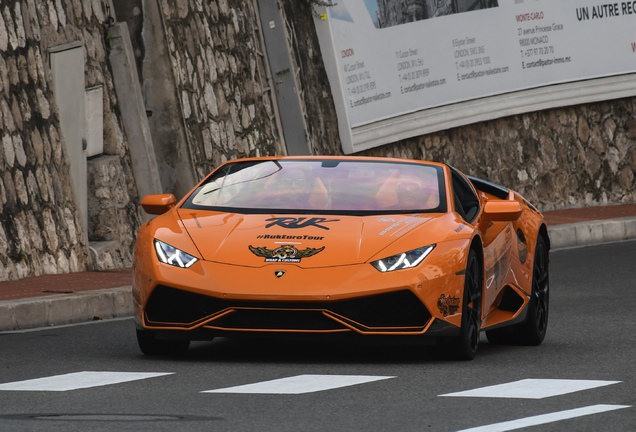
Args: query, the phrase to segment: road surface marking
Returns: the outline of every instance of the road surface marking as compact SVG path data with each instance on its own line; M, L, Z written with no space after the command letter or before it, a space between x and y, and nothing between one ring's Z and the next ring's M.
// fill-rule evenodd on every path
M64 391L88 388L144 379L173 374L174 373L145 373L123 372L106 372L85 371L79 372L34 379L0 384L0 391Z
M579 380L547 379L526 379L519 381L479 388L471 390L440 395L438 396L465 397L504 398L539 399L576 392L619 383L622 381Z
M605 412L632 407L627 405L609 405L599 404L580 408L540 415L504 422L498 423L462 430L457 432L504 432L565 420Z
M204 391L200 393L235 393L258 394L301 394L333 389L372 382L396 377L392 376L370 376L348 375L299 375L291 377L238 386Z

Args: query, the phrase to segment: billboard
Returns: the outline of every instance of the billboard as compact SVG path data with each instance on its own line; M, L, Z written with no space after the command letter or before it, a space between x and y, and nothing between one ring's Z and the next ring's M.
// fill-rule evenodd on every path
M320 8L315 24L336 107L344 153L348 154L403 139L457 126L530 111L636 95L636 0L606 3L601 0L556 1L552 0L334 0L334 6Z

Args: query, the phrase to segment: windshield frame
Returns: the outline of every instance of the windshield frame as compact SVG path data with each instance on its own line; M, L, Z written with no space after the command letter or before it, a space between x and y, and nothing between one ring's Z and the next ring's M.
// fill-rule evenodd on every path
M290 214L341 215L364 216L398 214L447 213L447 203L444 170L442 165L411 161L384 160L371 158L365 159L279 158L270 159L241 159L225 163L209 175L190 194L180 208L185 209L210 211L226 213L247 214ZM264 170L263 176L255 179L262 180L273 176L286 167L295 167L291 164L307 164L320 165L321 173L328 173L329 168L343 167L356 164L375 164L380 168L397 170L401 167L407 169L412 168L416 170L420 168L435 169L437 182L438 205L430 208L350 209L316 208L291 208L287 206L273 207L251 207L223 205L203 205L197 202L202 193L216 192L221 193L223 189L244 183L240 181L228 184L228 176L235 176L240 177L240 171L266 164L272 165L271 172ZM370 178L369 182L375 182L379 184L380 180ZM212 186L216 181L216 189ZM324 179L320 175L316 178ZM206 188L210 190L204 192Z

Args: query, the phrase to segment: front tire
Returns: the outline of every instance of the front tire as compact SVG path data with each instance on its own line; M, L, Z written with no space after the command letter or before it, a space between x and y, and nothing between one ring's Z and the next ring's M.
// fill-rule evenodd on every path
M460 335L452 342L451 349L451 353L453 357L459 360L472 360L475 356L479 344L481 323L482 291L482 271L480 262L475 251L471 249L468 257L463 294L462 309L462 317Z
M190 344L190 340L169 340L157 339L153 331L145 330L141 330L137 329L136 331L138 344L141 351L146 355L182 355L186 353Z

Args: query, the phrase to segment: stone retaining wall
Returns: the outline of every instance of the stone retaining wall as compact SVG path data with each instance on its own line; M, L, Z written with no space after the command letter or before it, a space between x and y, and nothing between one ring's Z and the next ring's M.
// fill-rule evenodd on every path
M112 259L114 266L130 265L133 237L140 223L137 207L138 200L130 167L127 141L122 131L113 85L106 58L107 48L108 0L3 0L0 4L0 134L2 142L0 150L0 281L40 275L81 271L98 267L95 257L89 250L89 238L99 240L117 240L123 252ZM86 59L85 70L85 88L101 85L104 89L104 154L115 158L117 162L111 165L108 173L109 181L102 181L99 164L92 166L99 157L88 162L89 182L94 185L88 193L92 209L100 208L97 214L93 214L88 227L83 227L74 198L59 114L53 93L51 72L48 63L48 49L79 41L83 45ZM112 190L114 185L129 185L122 190Z
M364 154L435 160L450 164L467 173L513 188L543 210L636 202L636 188L634 180L636 169L636 97L578 106L561 108L509 117L449 130L400 142L364 152Z
M187 137L196 172L196 177L200 179L226 160L242 157L282 154L275 124L274 113L266 70L262 54L264 50L259 36L258 19L253 0L188 1L184 0L160 0L160 7L164 17L170 55L180 98L182 113L185 119Z
M308 6L308 1L286 0L282 2L284 9L284 15L292 46L294 62L297 69L297 86L304 111L305 123L307 127L307 138L312 154L321 155L342 154L338 130L338 122L333 101L331 95L331 90L326 73L322 64L322 57L313 22L313 15Z

